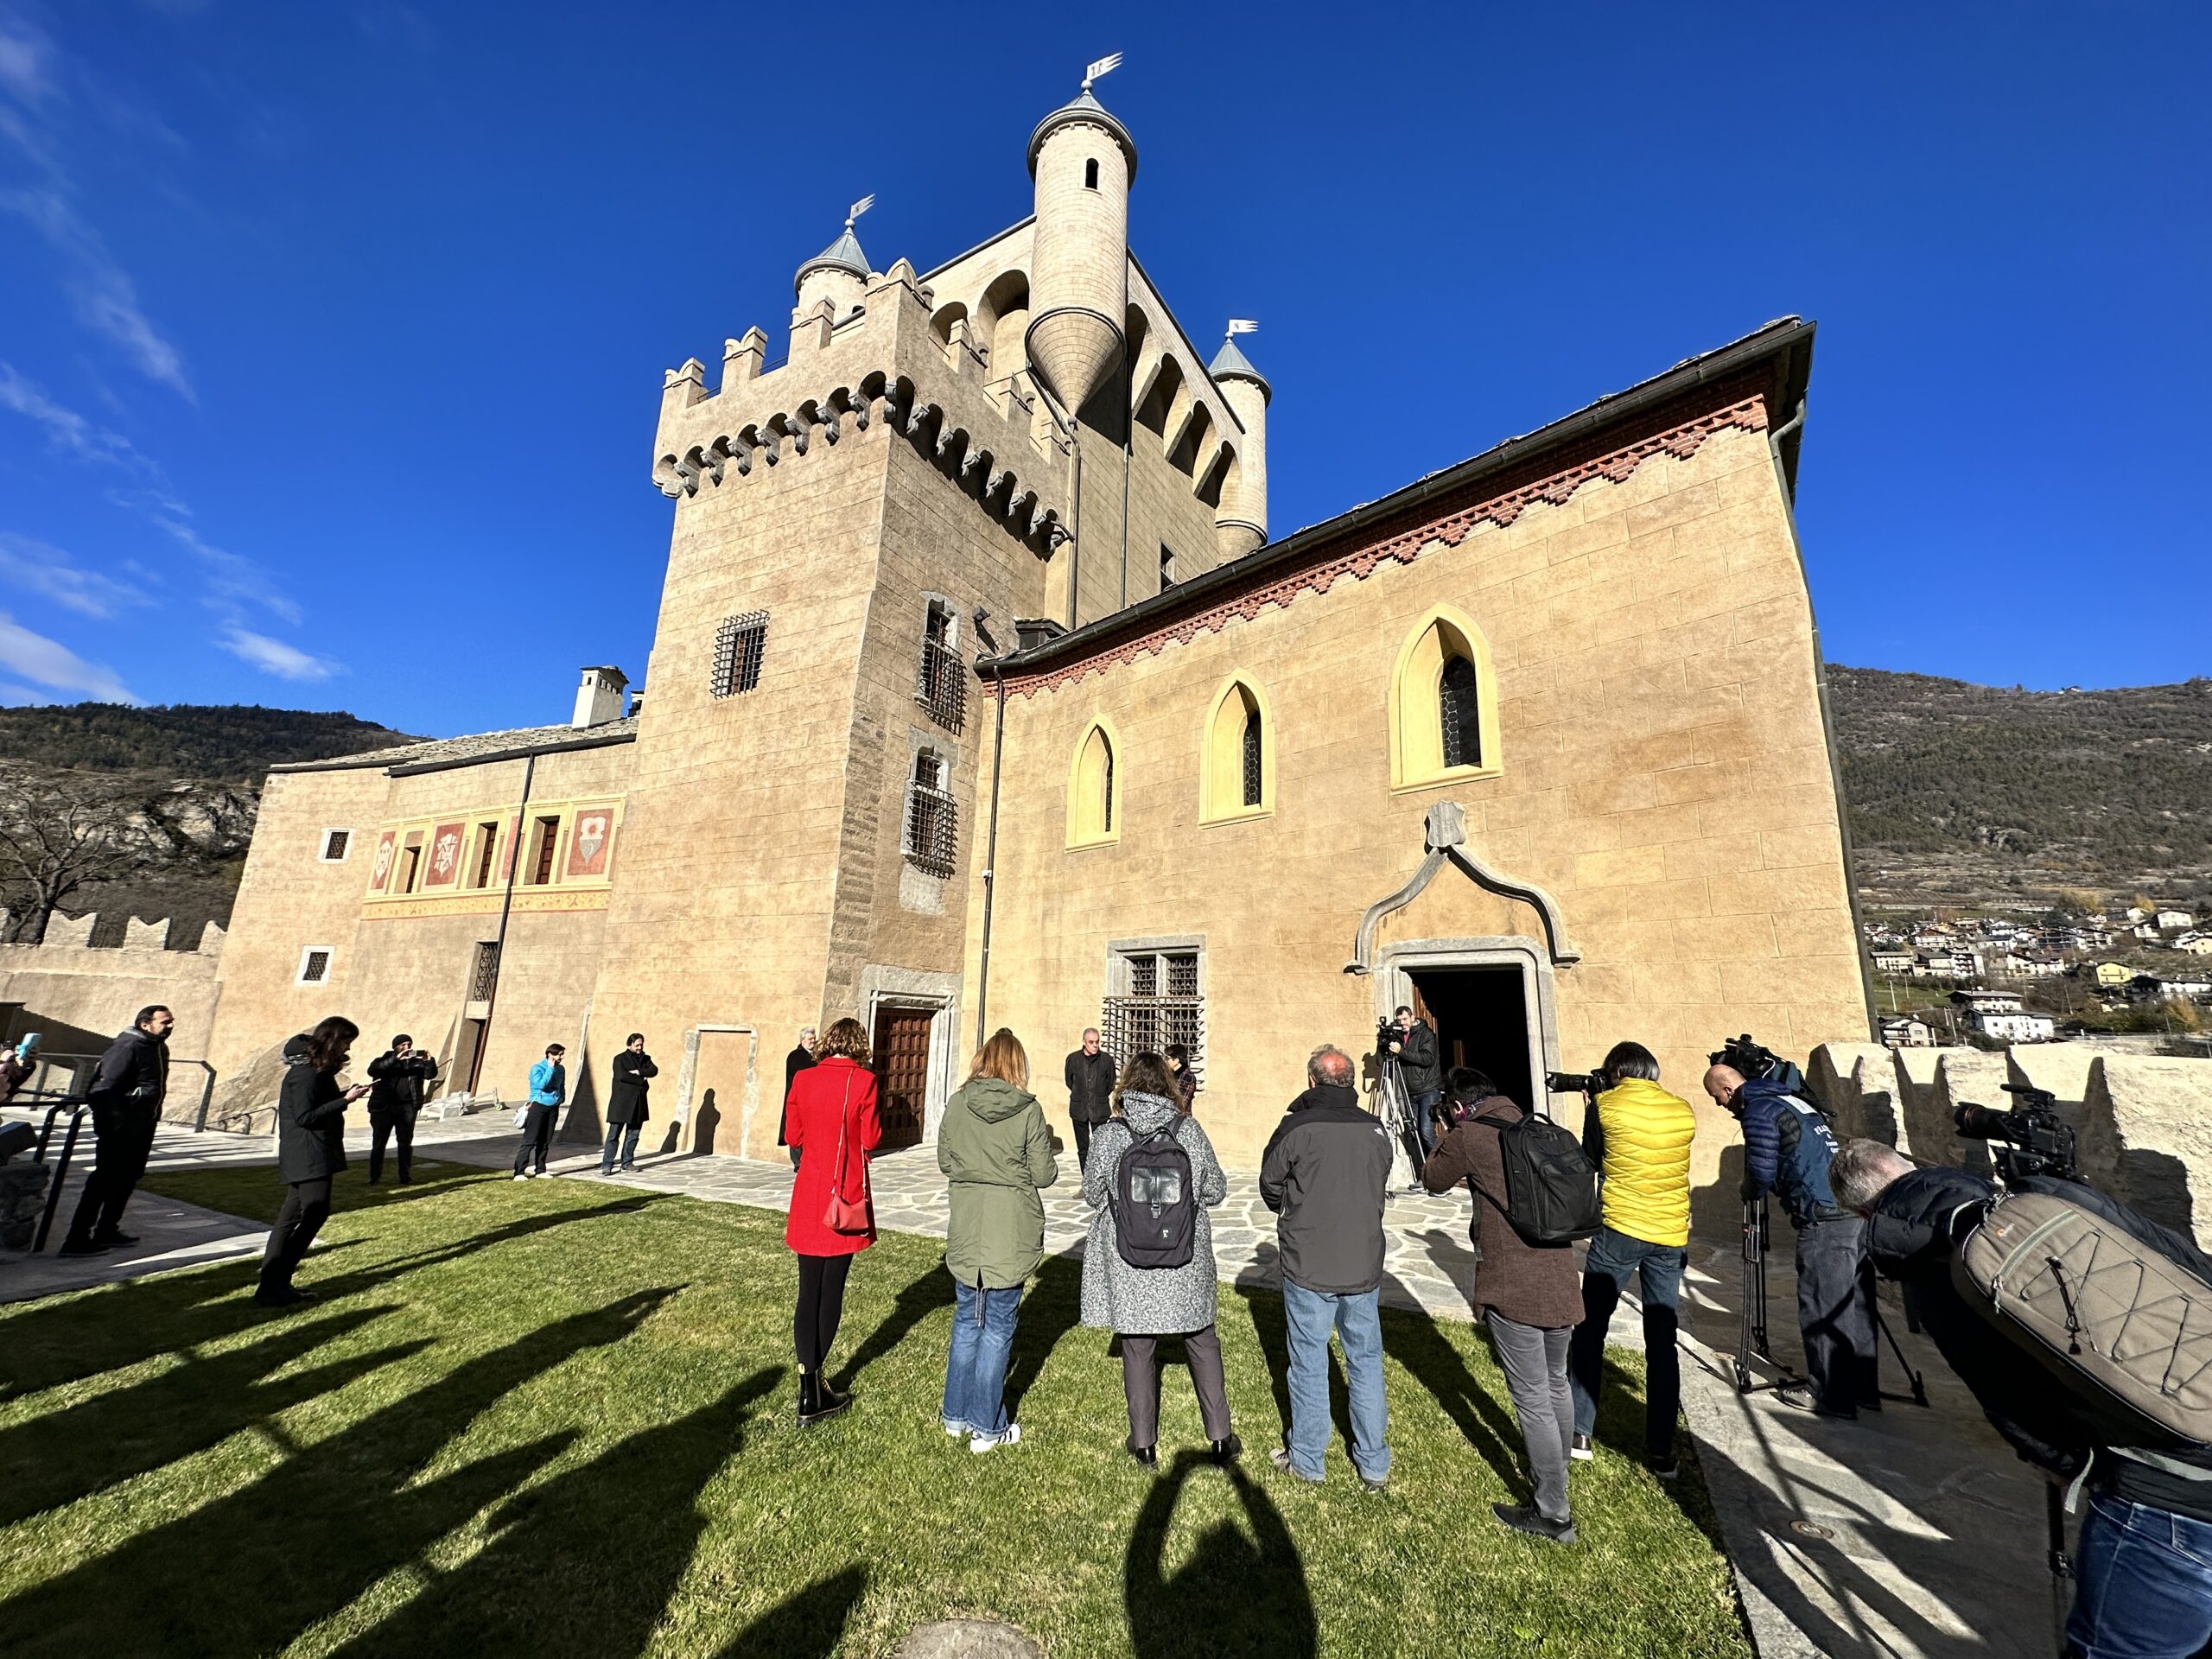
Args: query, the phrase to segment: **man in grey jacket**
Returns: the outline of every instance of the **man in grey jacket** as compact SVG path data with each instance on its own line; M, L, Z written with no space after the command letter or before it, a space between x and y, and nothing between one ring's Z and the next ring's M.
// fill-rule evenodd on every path
M1292 1420L1287 1445L1270 1453L1274 1466L1302 1480L1319 1484L1332 1425L1328 1386L1328 1342L1333 1327L1342 1351L1350 1397L1353 1463L1367 1491L1383 1491L1390 1464L1378 1306L1385 1252L1382 1221L1393 1150L1383 1123L1362 1106L1353 1084L1354 1063L1341 1049L1324 1045L1308 1059L1309 1088L1294 1101L1264 1153L1260 1184L1262 1199L1278 1217L1278 1249L1287 1325Z

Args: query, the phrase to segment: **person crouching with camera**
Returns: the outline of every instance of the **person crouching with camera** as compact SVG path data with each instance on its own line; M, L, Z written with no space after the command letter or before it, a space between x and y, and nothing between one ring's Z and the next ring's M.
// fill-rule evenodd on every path
M1917 1167L1882 1142L1856 1138L1843 1143L1828 1172L1837 1202L1866 1219L1871 1257L1880 1274L1902 1283L1921 1326L2015 1452L2060 1484L2084 1481L2091 1496L2076 1547L2075 1601L2066 1625L2067 1652L2089 1659L2186 1659L2212 1645L2212 1446L2159 1433L2140 1409L2115 1409L2116 1395L2074 1361L2026 1348L1977 1289L1965 1258L1967 1240L1983 1227L1999 1191L1987 1178L1955 1167ZM2106 1239L2115 1262L2130 1254L2162 1257L2212 1291L2212 1264L2190 1241L2072 1181L2034 1175L2013 1185L2061 1198L2094 1213L2114 1230ZM2151 1347L2152 1389L2164 1395L2165 1347ZM2090 1357L2109 1372L2118 1364L2118 1344ZM2063 1542L2056 1490L2050 1511L2055 1545ZM2084 1332L2082 1342L2094 1350L2096 1334Z
M1500 1132L1526 1116L1520 1105L1497 1091L1488 1077L1473 1068L1454 1067L1447 1073L1443 1117L1450 1125L1421 1173L1427 1191L1440 1194L1465 1181L1474 1197L1471 1234L1477 1258L1471 1300L1476 1318L1487 1325L1522 1435L1534 1494L1533 1504L1494 1503L1492 1511L1503 1525L1552 1541L1573 1544L1577 1539L1569 1503L1567 1473L1573 1435L1573 1408L1567 1378L1567 1354L1573 1329L1583 1315L1573 1243L1538 1244L1525 1240L1509 1218Z
M1761 1203L1770 1191L1778 1195L1795 1230L1798 1319L1808 1380L1777 1390L1777 1399L1824 1417L1854 1420L1860 1410L1879 1410L1873 1270L1866 1255L1864 1220L1835 1202L1828 1174L1838 1145L1821 1113L1777 1077L1749 1078L1730 1063L1716 1062L1703 1078L1706 1093L1741 1122L1746 1162L1741 1192L1745 1204Z

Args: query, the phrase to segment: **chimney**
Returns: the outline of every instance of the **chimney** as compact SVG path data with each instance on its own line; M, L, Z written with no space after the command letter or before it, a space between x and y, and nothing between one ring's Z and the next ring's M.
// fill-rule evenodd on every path
M584 667L570 724L578 729L594 727L623 717L626 677L618 667L605 665Z

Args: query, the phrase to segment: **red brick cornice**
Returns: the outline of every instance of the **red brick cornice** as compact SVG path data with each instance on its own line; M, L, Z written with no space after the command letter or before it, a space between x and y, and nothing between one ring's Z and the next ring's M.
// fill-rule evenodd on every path
M1303 593L1326 594L1343 575L1365 580L1388 560L1408 565L1432 543L1456 548L1481 522L1507 528L1537 501L1563 505L1584 483L1601 477L1617 484L1627 480L1644 461L1662 453L1682 461L1694 457L1709 436L1726 428L1761 433L1770 426L1765 398L1755 393L1732 404L1556 471L1529 483L1402 527L1381 526L1381 537L1349 551L1327 553L1303 569L1269 580L1127 639L1105 643L1080 660L1026 677L1007 675L1007 690L1026 697L1159 652L1170 642L1187 643L1202 633L1218 632L1233 619L1253 620L1269 605L1287 607Z

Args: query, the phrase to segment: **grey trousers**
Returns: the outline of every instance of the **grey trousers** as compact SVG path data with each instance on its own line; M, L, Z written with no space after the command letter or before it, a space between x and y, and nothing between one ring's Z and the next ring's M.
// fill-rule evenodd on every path
M1509 1392L1522 1433L1537 1511L1547 1520L1564 1522L1571 1518L1567 1476L1574 1425L1566 1365L1573 1327L1547 1329L1520 1324L1491 1309L1485 1313L1495 1353L1504 1373Z
M1159 1416L1159 1388L1156 1336L1122 1334L1120 1338L1131 1443L1141 1447L1156 1444ZM1211 1325L1180 1338L1197 1395L1205 1430L1209 1440L1225 1440L1231 1435L1231 1421L1220 1347L1216 1328Z

